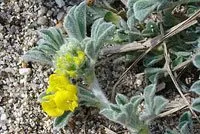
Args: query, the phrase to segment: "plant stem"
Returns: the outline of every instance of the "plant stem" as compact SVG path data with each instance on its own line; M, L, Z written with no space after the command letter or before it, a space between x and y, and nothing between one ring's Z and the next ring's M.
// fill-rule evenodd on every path
M107 98L103 92L96 77L95 73L93 71L93 80L90 86L90 88L95 96L99 99L102 105L102 108L107 107L109 103L108 99Z

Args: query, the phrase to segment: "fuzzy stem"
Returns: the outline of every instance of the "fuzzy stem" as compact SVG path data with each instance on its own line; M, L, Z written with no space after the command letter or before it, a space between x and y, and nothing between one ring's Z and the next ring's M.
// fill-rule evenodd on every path
M101 104L102 104L102 108L99 109L101 109L105 107L108 107L109 102L107 98L103 92L101 88L94 72L93 73L93 80L90 86L90 88L94 95L99 99Z

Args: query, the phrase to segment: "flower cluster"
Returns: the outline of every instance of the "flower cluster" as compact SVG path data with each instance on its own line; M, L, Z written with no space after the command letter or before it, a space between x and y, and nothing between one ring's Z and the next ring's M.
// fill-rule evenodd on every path
M77 77L77 73L83 63L84 63L85 59L85 53L82 51L79 50L74 52L69 52L64 55L57 57L56 62L56 69L55 71L56 73L66 75L73 78Z
M47 95L42 98L42 100L41 104L44 111L50 116L56 117L61 116L64 112L65 111L74 111L77 106L78 108L78 106L77 87L70 82L66 75L52 74L49 79L49 86L46 91L46 93Z

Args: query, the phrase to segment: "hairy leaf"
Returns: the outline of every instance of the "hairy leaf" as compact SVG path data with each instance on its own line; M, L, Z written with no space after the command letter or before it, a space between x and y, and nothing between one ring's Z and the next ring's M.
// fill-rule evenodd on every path
M100 7L98 7L94 5L94 6L89 7L91 6L87 6L87 25L91 25L92 23L98 19L103 18L104 18L105 15L108 11Z
M162 55L156 55L152 56L152 55L148 57L146 57L143 61L143 63L145 67L149 67L157 63L162 60L164 56Z
M105 41L111 40L113 35L114 35L115 27L112 23L105 22L103 19L100 19L96 20L92 26L91 35L91 40L88 45L90 46L87 46L86 44L86 52L88 52L88 56L94 60L96 59L99 51L102 46L103 45L107 42Z
M70 38L75 38L80 41L82 41L86 36L86 6L85 2L83 2L77 6L72 7L69 12L67 16L64 19L64 24L63 22L64 27L68 34Z
M117 116L115 118L116 122L117 122L123 125L127 125L128 114L127 116L127 114L122 112L122 113L117 114Z
M91 106L95 107L99 107L100 105L100 101L96 98L92 92L87 90L88 89L84 89L84 88L79 86L78 88L79 94L78 93L80 105Z
M154 111L155 115L158 115L166 106L168 102L168 100L161 96L155 96L154 99Z
M135 2L134 5L134 12L135 16L139 21L143 21L153 10L154 12L154 10L160 3L155 0L139 0Z
M120 105L126 105L124 104L128 103L128 99L125 95L121 94L117 93L119 94L117 94L115 99L117 104Z
M146 110L145 111L150 115L154 114L154 108L153 110L154 104L153 106L154 102L154 98L156 90L156 84L152 84L148 86L144 89L145 107Z
M114 104L110 104L110 108L114 111L118 113L122 112L121 111L121 110L118 105Z
M64 41L63 36L59 29L51 27L51 28L41 30L39 33L41 39L37 42L38 46L30 50L24 55L22 57L23 60L28 61L38 62L42 64L46 64L53 65L52 59L53 61L55 56L57 52L60 48L65 42L65 39Z
M194 83L193 84L190 89L190 91L194 92L199 95L200 95L200 80L199 80Z
M179 126L178 126L181 132L181 134L187 134L192 132L192 120L191 113L189 112L185 112L184 114L183 112L183 116L182 114L179 120Z
M198 98L196 98L192 103L192 109L193 109L198 112L200 112L200 97Z
M100 114L104 115L105 117L113 121L117 121L113 118L115 117L115 112L113 110L109 109L104 109L100 111Z
M199 54L195 56L193 60L193 64L198 68L200 68L200 54Z
M26 54L22 56L22 59L26 61L37 62L43 64L53 65L52 59L53 58L49 56L44 53L36 48L32 48L34 49L29 50Z
M67 124L70 118L72 117L73 113L68 111L69 112L66 112L62 115L59 117L55 118L53 125L55 129L59 129L65 127Z

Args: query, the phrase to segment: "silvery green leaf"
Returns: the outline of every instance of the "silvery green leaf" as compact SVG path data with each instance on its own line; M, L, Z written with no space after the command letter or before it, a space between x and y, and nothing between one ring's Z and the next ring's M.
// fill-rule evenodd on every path
M157 83L159 78L160 78L161 73L158 72L158 73L153 74L148 77L149 81L153 84L156 84Z
M114 118L116 115L114 111L110 109L104 109L100 111L100 114L104 115L105 117L113 121L116 121Z
M145 70L145 74L150 75L155 74L159 72L162 73L160 72L165 72L166 70L162 68L157 68L151 67L153 68L146 68Z
M84 88L79 86L78 89L80 95L83 95L88 96L94 98L95 97L92 92Z
M200 112L200 97L198 98L196 98L192 103L192 109L198 112Z
M114 25L111 23L106 22L102 19L97 19L99 20L96 20L92 26L91 35L91 39L92 39L94 43L95 52L96 54L100 51L99 50L102 46L103 45L104 45L106 41L111 40L112 40L112 38L114 34L115 28L116 28L115 25Z
M63 36L59 29L51 27L51 28L41 30L39 33L41 39L37 42L38 46L30 50L24 55L22 57L23 60L28 61L38 62L42 64L46 64L53 65L52 60L53 60L55 55L60 48L65 42L65 39L64 41Z
M158 115L166 106L168 102L168 100L161 96L155 96L154 99L154 108L153 106L155 115Z
M200 68L200 54L199 54L195 56L193 60L193 64L198 68Z
M191 134L192 132L190 131L192 131L189 125L189 123L185 123L181 128L180 130L181 134Z
M100 101L96 98L92 92L86 89L84 89L84 88L79 86L78 88L78 92L79 100L80 105L91 106L95 107L99 107L100 105Z
M22 56L22 59L26 61L36 62L40 62L38 63L44 64L53 65L52 59L53 58L49 56L44 53L36 48L34 48L30 50Z
M160 33L158 26L155 22L151 21L150 21L146 24L145 28L142 32L143 36L146 37L154 37Z
M132 116L133 111L137 111L137 110L137 107L133 107L135 106L130 102L131 103L128 103L124 105L124 109L125 113L127 113L128 116ZM127 120L131 120L129 119L127 118ZM134 108L135 108L136 108L135 110Z
M64 43L63 35L61 33L59 29L52 27L51 28L40 30L39 33L40 37L46 41L50 43L49 44L54 46L58 51L61 45L62 46Z
M200 95L200 80L199 80L194 83L193 84L190 89L190 91L194 92L199 95Z
M94 6L89 7L91 6L87 6L87 25L91 25L94 21L100 18L104 18L105 15L108 11L100 7L93 5Z
M154 113L153 111L153 107L154 101L153 100L155 95L156 89L156 84L152 84L148 86L144 89L145 106L145 108L150 114L150 115Z
M127 125L128 114L127 116L127 114L122 112L122 113L117 114L116 117L114 117L116 121L117 122L123 125Z
M193 125L192 121L192 117L190 112L186 112L182 114L179 120L179 126L178 126L181 132L181 134L187 134L192 132L192 123Z
M56 118L55 119L53 123L54 130L55 129L57 129L64 128L67 124L70 118L72 117L73 113L68 111L66 112L64 112L64 114Z
M143 21L153 10L157 8L157 5L158 7L160 3L155 0L139 0L134 3L134 8L133 6L134 10L134 14L137 20L138 19L139 21Z
M70 38L75 38L80 41L82 41L86 36L86 6L85 2L83 2L77 6L72 7L69 12L67 16L64 19L64 24L63 22L64 27L68 34Z
M119 105L126 105L124 104L128 103L128 99L125 95L121 94L118 93L115 98L116 103Z
M58 5L60 8L64 6L65 4L66 3L62 0L55 0Z
M144 57L143 63L145 67L149 67L157 63L163 59L165 57L162 55L154 55L152 56L153 55L149 56L145 58Z
M173 59L172 66L174 67L182 63L184 59L182 56L178 56L174 61Z
M140 104L144 99L144 97L139 95L135 96L133 96L130 100L130 101L133 105L134 106L132 112L135 113L137 112L137 109Z
M122 112L121 111L120 107L118 105L114 104L110 104L110 108L114 111L118 113Z
M192 123L191 113L190 112L186 112L182 114L179 120L179 126L177 127L181 128L185 123Z
M95 53L95 48L94 41L90 40L88 40L85 45L85 51L86 55L90 58L88 59L92 59L93 60L97 55L97 53Z

